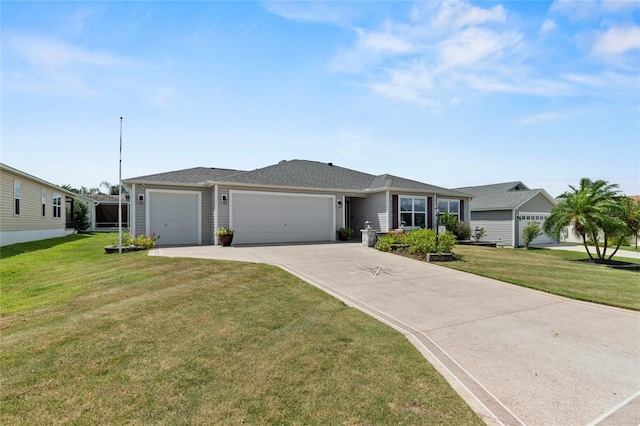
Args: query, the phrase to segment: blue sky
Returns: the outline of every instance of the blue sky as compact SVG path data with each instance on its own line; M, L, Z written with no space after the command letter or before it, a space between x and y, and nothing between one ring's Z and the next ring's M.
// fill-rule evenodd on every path
M640 193L640 1L579 1L285 2L19 2L1 2L2 101L0 158L3 163L57 184L96 187L103 181L118 183L119 116L123 116L122 178L199 166L250 170L291 158L327 162L373 174L393 174L449 188L519 180L556 196L585 177L617 183L628 196Z

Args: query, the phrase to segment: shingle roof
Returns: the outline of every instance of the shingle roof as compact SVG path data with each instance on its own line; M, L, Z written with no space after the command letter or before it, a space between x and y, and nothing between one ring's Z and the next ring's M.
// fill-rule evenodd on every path
M132 183L143 182L147 183L151 182L166 183L177 183L181 184L190 183L194 184L203 183L210 181L217 181L224 177L240 173L243 171L238 170L200 167L193 168L169 172L155 174L131 178L125 180L126 183Z
M520 181L510 182L487 185L457 188L456 190L471 194L473 198L470 205L471 210L513 210L540 193L544 193L544 189L530 189Z
M222 182L262 185L322 189L337 189L362 190L366 188L375 176L326 163L303 160L292 160L290 161L282 161L274 165L217 179Z
M383 191L388 189L405 190L420 192L427 192L458 197L468 197L469 194L387 174L378 176L326 163L304 160L281 161L277 164L249 171L209 168L200 167L127 179L124 183L158 183L182 185L195 184L204 186L219 183L277 187L304 188L323 190L341 190L362 192L371 191Z
M436 193L442 195L446 195L458 197L468 197L470 193L465 193L461 191L453 190L448 189L408 179L392 175L385 174L374 177L376 178L370 184L369 189L397 189L416 190Z

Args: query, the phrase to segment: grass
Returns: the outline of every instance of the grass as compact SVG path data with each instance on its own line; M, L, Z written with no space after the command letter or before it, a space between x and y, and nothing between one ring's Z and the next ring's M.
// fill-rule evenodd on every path
M84 235L2 248L0 255L2 350L0 354L0 377L2 381L0 423L4 425L25 424L323 424L482 424L480 420L425 359L401 334L277 268L269 265L190 259L148 257L145 252L104 255L101 247L112 243L113 235Z
M577 252L541 249L507 249L458 245L455 249L457 261L440 263L443 266L555 294L580 300L637 310L640 310L640 271L620 270L577 261L588 258L586 254ZM623 259L629 262L640 263L637 259Z

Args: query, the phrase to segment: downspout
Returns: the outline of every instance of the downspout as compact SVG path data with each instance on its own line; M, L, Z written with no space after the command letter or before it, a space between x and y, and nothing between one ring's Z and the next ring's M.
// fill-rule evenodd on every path
M130 195L129 200L129 207L128 212L129 216L128 220L129 226L129 231L131 235L135 236L137 235L136 228L136 222L135 224L137 197L135 185L136 184L132 184L130 194L132 194L133 196Z
M218 196L218 186L217 183L214 187L214 210L213 215L214 213L213 221L214 221L213 225L214 239L214 245L218 245L219 241L218 242L218 238L215 234L216 229L217 231L219 221L218 214L218 201L219 203Z
M512 236L512 246L517 249L516 240L517 239L519 232L519 224L517 221L516 209L513 209L512 212L513 229Z
M386 210L387 214L386 229L381 229L381 231L386 233L389 232L390 228L389 224L392 220L392 214L390 206L390 192L386 190Z

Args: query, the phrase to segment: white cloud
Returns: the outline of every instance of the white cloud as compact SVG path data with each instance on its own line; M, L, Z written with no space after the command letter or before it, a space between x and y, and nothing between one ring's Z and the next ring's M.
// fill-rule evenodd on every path
M640 9L640 1L634 0L555 0L549 10L549 12L567 16L573 21L596 20L603 18L601 17L619 15L621 16L628 15L631 10Z
M516 47L519 43L521 39L521 35L514 32L508 32L498 33L494 31L482 28L473 27L466 29L459 33L443 41L440 45L440 57L441 59L440 68L446 68L472 65L487 59L503 56L511 49Z
M398 36L387 33L374 32L358 29L357 30L359 37L359 46L363 49L370 50L376 52L391 53L400 54L407 53L413 50L413 49L410 43Z
M465 27L478 25L490 22L504 23L506 20L506 13L502 5L498 5L488 9L484 9L480 7L474 6L467 2L459 1L444 1L440 3L439 9L432 23L436 28L447 29L459 29Z
M543 35L551 32L557 29L557 25L554 20L550 19L545 19L542 24L539 31L539 34Z
M345 13L333 3L327 4L322 2L300 1L267 1L262 4L268 12L293 21L302 21L324 23L331 23L341 25L345 24Z
M27 35L13 34L9 34L4 41L4 47L14 51L25 60L31 63L48 68L60 68L80 64L94 65L103 67L108 66L115 66L123 61L114 56L108 54L92 52L88 50L59 40L48 38Z
M516 124L525 125L529 125L552 121L557 121L563 118L562 114L555 112L546 112L524 117L516 121Z
M632 49L640 49L640 26L630 26L628 27L615 27L598 36L591 51L593 55L599 56L618 55Z

